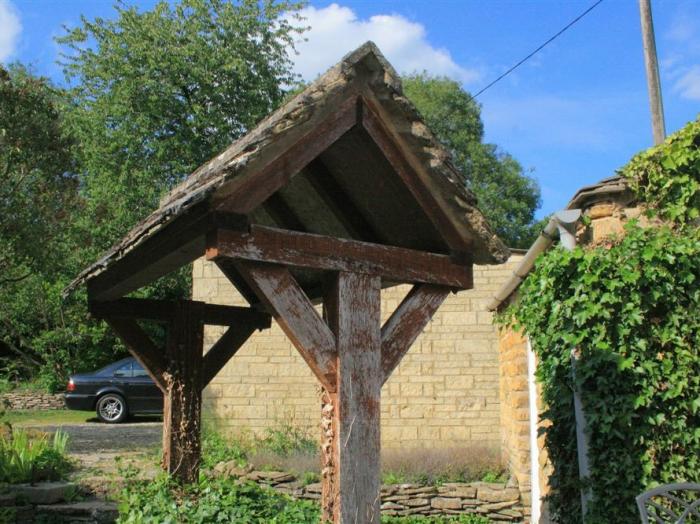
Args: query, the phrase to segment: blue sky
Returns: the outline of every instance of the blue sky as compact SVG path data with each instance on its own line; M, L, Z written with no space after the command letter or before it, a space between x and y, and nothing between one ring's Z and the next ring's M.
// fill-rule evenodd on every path
M529 169L542 187L543 204L539 217L564 206L578 188L613 174L636 152L652 144L637 0L607 0L525 65L480 96L487 140L497 144ZM304 13L311 28L295 59L298 73L310 80L366 39L373 39L401 73L422 70L454 77L473 93L510 67L592 4L593 0L539 1L414 0L344 0L336 3L312 1ZM676 130L697 116L700 109L700 0L654 0L653 7L668 133ZM113 13L111 2L80 0L0 0L0 62L17 60L31 64L36 72L62 82L62 72L55 62L60 50L52 38L63 33L62 25L78 25L80 15L110 17ZM146 10L154 1L135 2Z

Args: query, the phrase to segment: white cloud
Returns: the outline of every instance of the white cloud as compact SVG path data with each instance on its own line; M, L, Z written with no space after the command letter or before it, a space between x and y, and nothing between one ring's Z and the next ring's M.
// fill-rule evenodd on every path
M661 61L662 81L666 78L671 86L671 91L686 99L693 100L700 100L700 18L687 9L687 6L683 6L676 11L668 29L664 34L668 45L666 54Z
M296 46L299 55L293 56L296 72L300 74L304 80L311 80L339 61L341 57L368 40L373 40L400 74L426 70L432 74L448 76L464 83L470 83L480 78L478 71L460 66L452 58L447 50L434 47L428 42L425 27L396 14L386 14L374 15L367 19L359 19L352 9L334 3L324 8L309 6L303 9L300 14L305 18L303 24L311 27L303 36L307 40L299 42Z
M682 75L674 84L674 91L678 92L683 98L700 101L700 65L696 65L691 67L686 71Z
M22 28L19 16L16 9L8 0L0 0L0 62L5 61L14 54L18 38Z

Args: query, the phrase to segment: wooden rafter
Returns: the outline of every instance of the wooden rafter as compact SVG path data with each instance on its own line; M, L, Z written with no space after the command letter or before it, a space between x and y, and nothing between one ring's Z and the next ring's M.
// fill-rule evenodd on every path
M239 271L268 307L281 327L322 384L329 390L334 390L333 380L336 368L335 337L287 268L276 265L241 261L237 263Z
M254 173L255 176L242 177L231 181L231 186L215 205L217 209L235 213L246 214L251 212L287 183L291 177L298 173L310 162L329 147L357 123L357 111L358 97L356 93L350 93L344 101L329 115L301 137L282 154Z
M450 289L443 286L422 284L414 286L383 326L381 331L382 339L382 364L383 378L382 383L386 382L403 357L408 351L415 340L421 333L450 292Z
M396 247L375 244L306 233L301 233L251 225L250 232L219 230L209 236L207 243L206 257L210 260L225 258L281 264L292 266L333 271L345 271L378 275L390 281L432 283L461 289L472 288L472 266L453 262L449 256Z
M302 221L278 191L269 197L264 204L265 209L278 226L288 229L299 231L307 231L307 229Z
M362 109L361 124L379 148L424 211L435 227L444 237L451 249L456 253L462 253L468 251L470 247L465 241L463 233L444 210L444 206L438 201L436 196L429 188L412 162L410 156L397 140L378 115L378 110L368 98L363 96L360 102Z
M335 217L351 235L364 241L376 243L382 240L373 227L350 200L346 193L320 158L315 158L305 169L308 179L315 191L328 207Z
M174 220L156 235L142 242L137 248L129 252L109 267L108 271L99 274L88 281L88 294L91 300L105 301L120 298L200 257L205 247L205 236L207 232L218 227L224 227L235 229L247 227L247 217L226 213L214 213L209 211L207 206L199 205Z

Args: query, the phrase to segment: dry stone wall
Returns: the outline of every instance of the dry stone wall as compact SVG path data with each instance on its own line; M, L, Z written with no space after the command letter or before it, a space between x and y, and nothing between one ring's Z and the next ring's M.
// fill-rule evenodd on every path
M0 396L0 404L6 404L9 410L44 410L65 409L64 397L63 394L20 393L7 393Z
M484 516L495 522L525 522L529 511L523 504L518 487L499 483L474 482L472 483L446 483L440 486L427 486L412 484L382 485L381 490L381 511L383 515L394 516L418 516L475 514ZM247 471L232 463L219 463L214 469L214 474L219 475L236 476L245 481L252 481L298 499L321 500L321 483L315 483L304 485L293 474L273 471Z

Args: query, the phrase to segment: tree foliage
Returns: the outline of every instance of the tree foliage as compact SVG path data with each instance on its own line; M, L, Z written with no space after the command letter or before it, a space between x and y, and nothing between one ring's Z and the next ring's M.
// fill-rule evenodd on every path
M500 237L511 247L529 247L538 232L534 218L535 211L540 207L540 192L537 182L526 174L520 164L512 156L499 150L497 146L483 142L484 132L480 114L480 107L457 82L443 77L431 77L424 73L411 75L403 78L404 91L422 114L430 128L452 153L455 161L466 177L469 188L476 194L480 207Z
M58 39L64 51L63 63L69 87L62 90L18 67L0 76L1 168L4 177L0 193L0 258L0 327L0 357L22 355L22 372L39 373L51 389L59 388L68 373L93 369L124 350L109 331L87 314L84 289L63 300L60 292L82 269L93 261L157 206L160 198L198 166L213 157L281 103L285 86L294 83L288 51L299 31L293 26L298 3L248 0L235 3L222 0L184 0L174 3L160 2L147 12L118 2L114 19L85 20ZM191 290L188 267L141 291L144 296L187 296Z
M58 253L45 251L42 240L60 235L67 218L75 207L77 180L73 173L73 140L64 132L60 109L62 93L43 78L33 76L23 67L16 65L7 70L0 67L0 171L2 178L0 191L0 288L27 278L34 271L50 271Z
M537 374L543 387L544 417L553 423L546 430L546 444L554 469L550 499L556 522L568 523L581 522L572 388L579 388L589 430L590 488L594 497L585 521L592 523L638 523L635 496L659 483L700 481L700 321L700 231L691 219L697 216L700 173L696 162L699 128L696 121L667 140L665 144L636 157L622 172L632 177L639 197L653 205L651 212L674 220L646 228L630 220L622 238L594 246L577 247L573 252L557 248L543 255L520 289L518 301L502 319L526 331L539 358ZM572 376L570 358L573 347L580 351L575 380ZM686 181L678 185L675 177L683 170Z
M86 320L84 311L80 312L60 300L60 291L82 263L76 255L76 246L80 239L75 237L71 226L75 217L81 212L74 158L75 141L66 128L64 117L65 93L51 84L47 79L34 76L22 66L12 66L8 71L0 70L0 168L3 177L0 189L0 356L13 365L5 373L21 373L29 369L43 373L55 387L58 376L66 373L68 363L81 362L88 366L94 363L95 350L90 350L102 336L103 330Z
M121 237L138 221L154 209L164 194L200 165L220 152L279 104L284 94L282 86L294 82L287 47L292 47L298 29L279 17L282 12L295 10L298 6L293 3L250 0L233 3L223 0L183 0L173 5L161 1L150 11L141 12L136 8L117 3L115 19L82 20L82 24L57 40L68 49L63 55L66 76L74 85L70 118L73 131L81 146L79 150L80 172L88 209L85 234L97 255Z

